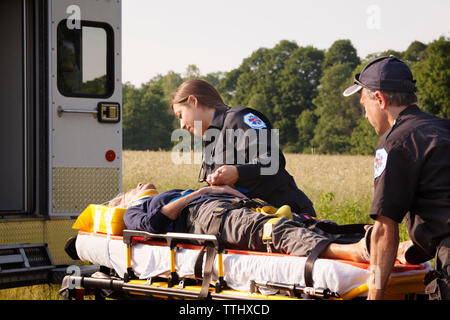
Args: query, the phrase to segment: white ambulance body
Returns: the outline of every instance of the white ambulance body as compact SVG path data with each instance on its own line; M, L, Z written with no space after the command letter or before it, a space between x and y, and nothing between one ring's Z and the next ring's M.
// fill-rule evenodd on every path
M16 0L0 2L0 29L2 45L0 59L0 271L0 288L13 286L12 273L17 278L20 272L39 267L37 262L45 251L50 253L52 266L74 263L64 252L64 245L67 239L76 233L71 227L75 219L89 203L102 203L112 198L121 191L122 132L121 121L122 94L121 77L121 0ZM23 243L43 245L37 249ZM26 284L34 281L20 281L16 279L16 284Z

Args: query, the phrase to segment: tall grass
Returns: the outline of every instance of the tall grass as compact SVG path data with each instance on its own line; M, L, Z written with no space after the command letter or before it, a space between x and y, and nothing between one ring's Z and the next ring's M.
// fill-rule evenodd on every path
M0 290L0 300L59 300L60 298L58 292L61 286L56 284L45 284L43 285L35 285L31 286L14 288L10 289L4 289Z
M372 157L362 156L351 156L341 155L337 156L317 155L286 154L286 167L288 171L294 178L298 185L308 196L313 202L318 213L341 223L361 221L367 222L368 213L372 199L373 171L372 165L373 161ZM159 191L164 191L175 188L184 189L202 187L204 183L197 183L199 164L174 164L171 159L171 152L155 151L123 151L123 189L126 190L134 187L140 182L150 182L156 185Z
M294 178L299 188L303 190L313 202L317 213L320 218L333 220L340 224L361 223L374 223L369 215L373 194L373 156L345 155L324 155L286 154L286 167L288 171ZM171 158L171 152L161 151L123 151L123 190L134 188L139 182L150 182L156 185L160 192L172 189L193 189L201 187L205 184L197 182L200 164L194 163L195 155L191 154L191 164L175 164ZM402 223L400 227L400 236L402 240L408 239L406 228Z

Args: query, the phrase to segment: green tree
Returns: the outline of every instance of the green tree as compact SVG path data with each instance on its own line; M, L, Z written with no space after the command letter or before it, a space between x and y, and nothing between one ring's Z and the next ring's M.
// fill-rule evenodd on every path
M447 101L450 94L450 46L448 38L442 37L428 45L417 41L412 42L404 52L390 50L370 54L361 62L349 40L336 40L326 52L310 47L299 47L295 42L283 40L272 48L260 48L244 59L239 67L228 72L217 72L201 75L199 68L195 65L189 65L183 75L171 71L164 75L158 75L138 88L129 83L123 84L123 140L124 148L137 149L167 149L171 147L170 137L172 130L180 125L169 108L171 95L183 81L194 78L204 79L216 87L224 99L225 103L231 106L249 106L264 113L276 128L280 129L280 144L285 152L308 152L312 147L321 153L343 153L372 154L378 139L372 127L363 117L357 94L347 98L342 97L342 91L353 82L353 76L357 73L371 60L377 57L392 54L402 59L409 64L417 81L419 104L424 110L442 117L450 118L450 106Z
M297 122L297 119L304 110L314 110L315 107L312 101L317 95L317 89L322 72L321 66L323 61L324 55L323 51L317 49L309 46L310 47L301 47L292 52L286 62L277 80L276 86L278 89L277 95L273 97L275 122L273 126L280 130L280 144L286 152L299 152L309 144L309 140L302 140L308 137L308 134L305 135L298 132L304 129L297 125L303 121Z
M176 73L173 71L169 71L167 74L159 79L163 92L164 97L167 103L169 104L171 100L171 96L174 91L180 86L183 81L183 79L180 74Z
M450 106L449 102L450 92L450 39L442 37L427 45L425 52L425 58L414 64L412 68L418 90L417 95L418 95L419 103L423 110L441 117L450 118Z
M219 72L212 72L200 77L202 79L206 81L216 88L217 89L221 79L225 77L225 72L217 71Z
M195 64L191 64L189 65L188 65L186 70L185 73L184 80L187 80L200 78L200 69Z
M165 149L165 150L169 149L172 145L170 138L173 130L173 121L174 117L169 112L169 106L166 99L164 97L164 92L160 82L151 83L151 82L143 86L142 98L141 103L142 110L145 110L146 120L143 125L146 129L142 128L145 135L143 148L151 150Z
M347 98L342 95L343 90L353 83L353 78L355 67L358 67L361 63L355 49L349 40L336 40L330 48L326 51L323 64L323 75L321 79L317 97L312 102L317 106L315 113L318 119L316 127L314 129L314 136L311 142L311 146L315 148L319 153L346 153L351 151L351 135L361 114L361 110L358 97L354 96Z
M249 57L245 59L239 68L239 77L237 81L236 89L231 100L231 104L235 106L249 106L250 99L255 95L259 94L264 96L266 104L262 107L254 105L252 107L264 113L273 124L277 120L276 115L273 111L274 105L279 94L278 80L286 62L289 58L292 52L298 48L297 43L283 40L272 49L262 48L258 49Z
M253 52L250 57L244 59L239 68L239 72L233 73L239 75L236 81L236 86L230 104L234 106L247 106L252 95L259 92L264 93L260 83L260 78L264 73L264 69L265 59L268 49L264 48L261 48Z
M357 52L350 40L338 40L333 43L331 47L327 51L323 63L323 69L325 69L339 63L348 63L353 69L360 63L360 59L357 54Z
M402 59L404 53L402 52L390 49L388 49L388 50L380 52L370 53L372 54L367 55L363 62L364 66L365 65L370 61L379 57L392 55L398 58L398 59Z
M379 137L376 133L374 129L369 122L365 117L361 117L352 133L350 141L351 145L351 153L355 154L370 155L374 154L374 151L379 141Z
M168 106L161 83L161 78L159 76L142 85L139 89L128 83L123 86L123 147L126 149L142 150L149 149L147 150L169 149L172 145L170 139L173 128L173 116L169 113Z
M136 122L139 111L140 101L140 93L138 89L133 85L128 82L122 85L122 114L123 144L123 149L135 149L139 146L140 142L138 138L138 123Z
M403 54L402 57L405 62L409 64L412 64L419 61L424 59L425 57L425 51L427 47L427 45L419 41L413 41L408 47Z
M266 115L266 114L270 114L272 113L271 108L266 99L265 95L261 93L257 93L253 95L252 95L249 101L247 106L251 108L259 110L261 112Z
M313 110L306 109L308 110L304 110L296 120L296 125L298 132L298 137L297 150L303 153L307 153L311 150L311 145L310 141L311 141L314 135L314 130L317 123L317 117Z
M344 97L342 94L346 87L352 84L352 79L353 69L350 64L346 63L343 64L339 63L325 70L320 82L319 95L312 101L317 105L316 114L318 117L318 121L314 131L314 137L311 142L313 147L320 153L348 153L351 149L351 144L350 140L353 130L356 126L357 122L361 115L361 108L359 104L359 98L356 94L350 97Z
M236 92L237 84L237 82L242 72L239 68L236 68L224 74L224 77L220 78L219 82L217 86L217 89L221 95L226 105L230 104Z

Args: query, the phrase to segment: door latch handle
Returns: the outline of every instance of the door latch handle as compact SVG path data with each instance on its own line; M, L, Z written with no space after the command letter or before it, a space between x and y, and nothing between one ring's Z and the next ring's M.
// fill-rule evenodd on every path
M99 102L96 110L83 109L69 108L64 108L58 105L57 112L58 117L62 117L64 113L87 114L93 115L99 122L106 123L116 123L120 121L120 107L119 103L107 102Z
M58 117L62 117L63 113L68 113L87 114L91 114L97 117L98 111L96 110L77 109L64 109L60 106L58 106L57 111Z

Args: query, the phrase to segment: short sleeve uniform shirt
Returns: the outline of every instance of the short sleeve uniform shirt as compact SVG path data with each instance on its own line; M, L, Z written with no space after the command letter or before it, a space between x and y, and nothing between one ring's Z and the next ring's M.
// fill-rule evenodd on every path
M399 223L405 218L410 236L414 243L426 254L433 256L437 245L442 239L450 235L450 120L439 118L421 111L416 105L408 107L400 113L392 128L385 133L381 138L375 154L374 169L374 197L370 214L374 220L379 216L386 216Z

